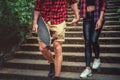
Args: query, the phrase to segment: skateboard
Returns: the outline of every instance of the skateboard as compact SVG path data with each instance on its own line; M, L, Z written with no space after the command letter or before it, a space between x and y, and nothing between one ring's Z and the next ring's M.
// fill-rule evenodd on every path
M51 43L51 40L50 33L46 24L41 15L38 19L38 23L37 21L38 27L38 31L37 32L38 36L42 42L47 46L45 47L50 47ZM34 14L33 16L34 10L32 10L32 17L34 20Z
M38 31L37 32L38 36L43 43L45 43L46 46L50 46L51 42L51 40L50 33L46 24L42 17L40 16L38 19Z

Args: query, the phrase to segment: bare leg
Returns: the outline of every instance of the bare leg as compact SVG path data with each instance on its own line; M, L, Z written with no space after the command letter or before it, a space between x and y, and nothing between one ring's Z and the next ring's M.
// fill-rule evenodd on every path
M58 77L60 76L61 68L62 63L63 59L62 52L62 43L57 41L56 41L53 43L55 55L54 65L55 63L55 76Z
M40 47L39 48L46 60L47 59L50 63L54 63L54 59L52 55L50 50L46 48L46 46L43 42L39 41L39 45Z

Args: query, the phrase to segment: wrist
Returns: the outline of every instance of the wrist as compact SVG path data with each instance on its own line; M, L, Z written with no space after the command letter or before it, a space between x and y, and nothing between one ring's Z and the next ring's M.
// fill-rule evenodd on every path
M103 17L101 17L98 19L102 21L103 19Z
M98 21L102 22L104 20L101 18L100 17Z
M78 20L81 18L78 16L73 17Z
M36 24L38 23L35 21L33 21L34 26Z

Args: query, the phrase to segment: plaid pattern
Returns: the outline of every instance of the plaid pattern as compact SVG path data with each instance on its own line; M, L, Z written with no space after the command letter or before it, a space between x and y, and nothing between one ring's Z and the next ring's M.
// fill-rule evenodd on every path
M47 23L49 20L51 23L52 24L59 24L66 20L67 19L67 15L68 3L69 1L70 5L71 5L77 2L75 1L77 0L69 0L67 3L67 0L36 0L35 6L35 10L38 11L40 11L41 15Z
M94 19L95 23L99 18L100 16L100 12L101 10L104 11L106 10L106 0L95 0L95 8L94 15ZM87 10L86 11L87 7L86 0L80 0L78 7L80 10L80 16L84 18L86 18L86 14Z

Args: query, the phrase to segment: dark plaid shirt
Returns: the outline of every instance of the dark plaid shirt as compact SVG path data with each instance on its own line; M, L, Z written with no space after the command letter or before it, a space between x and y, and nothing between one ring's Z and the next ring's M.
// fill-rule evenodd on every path
M66 20L67 18L67 14L68 4L69 1L70 5L71 5L77 2L75 1L77 0L68 0L68 3L67 1L67 0L36 0L35 6L35 10L38 11L40 11L41 15L44 19L46 22L51 21L51 24L58 24Z
M99 19L100 15L100 11L105 11L106 9L106 0L95 0L95 7L94 16L94 20L95 22ZM84 18L86 18L87 6L86 0L80 0L78 7L80 10L80 16Z

